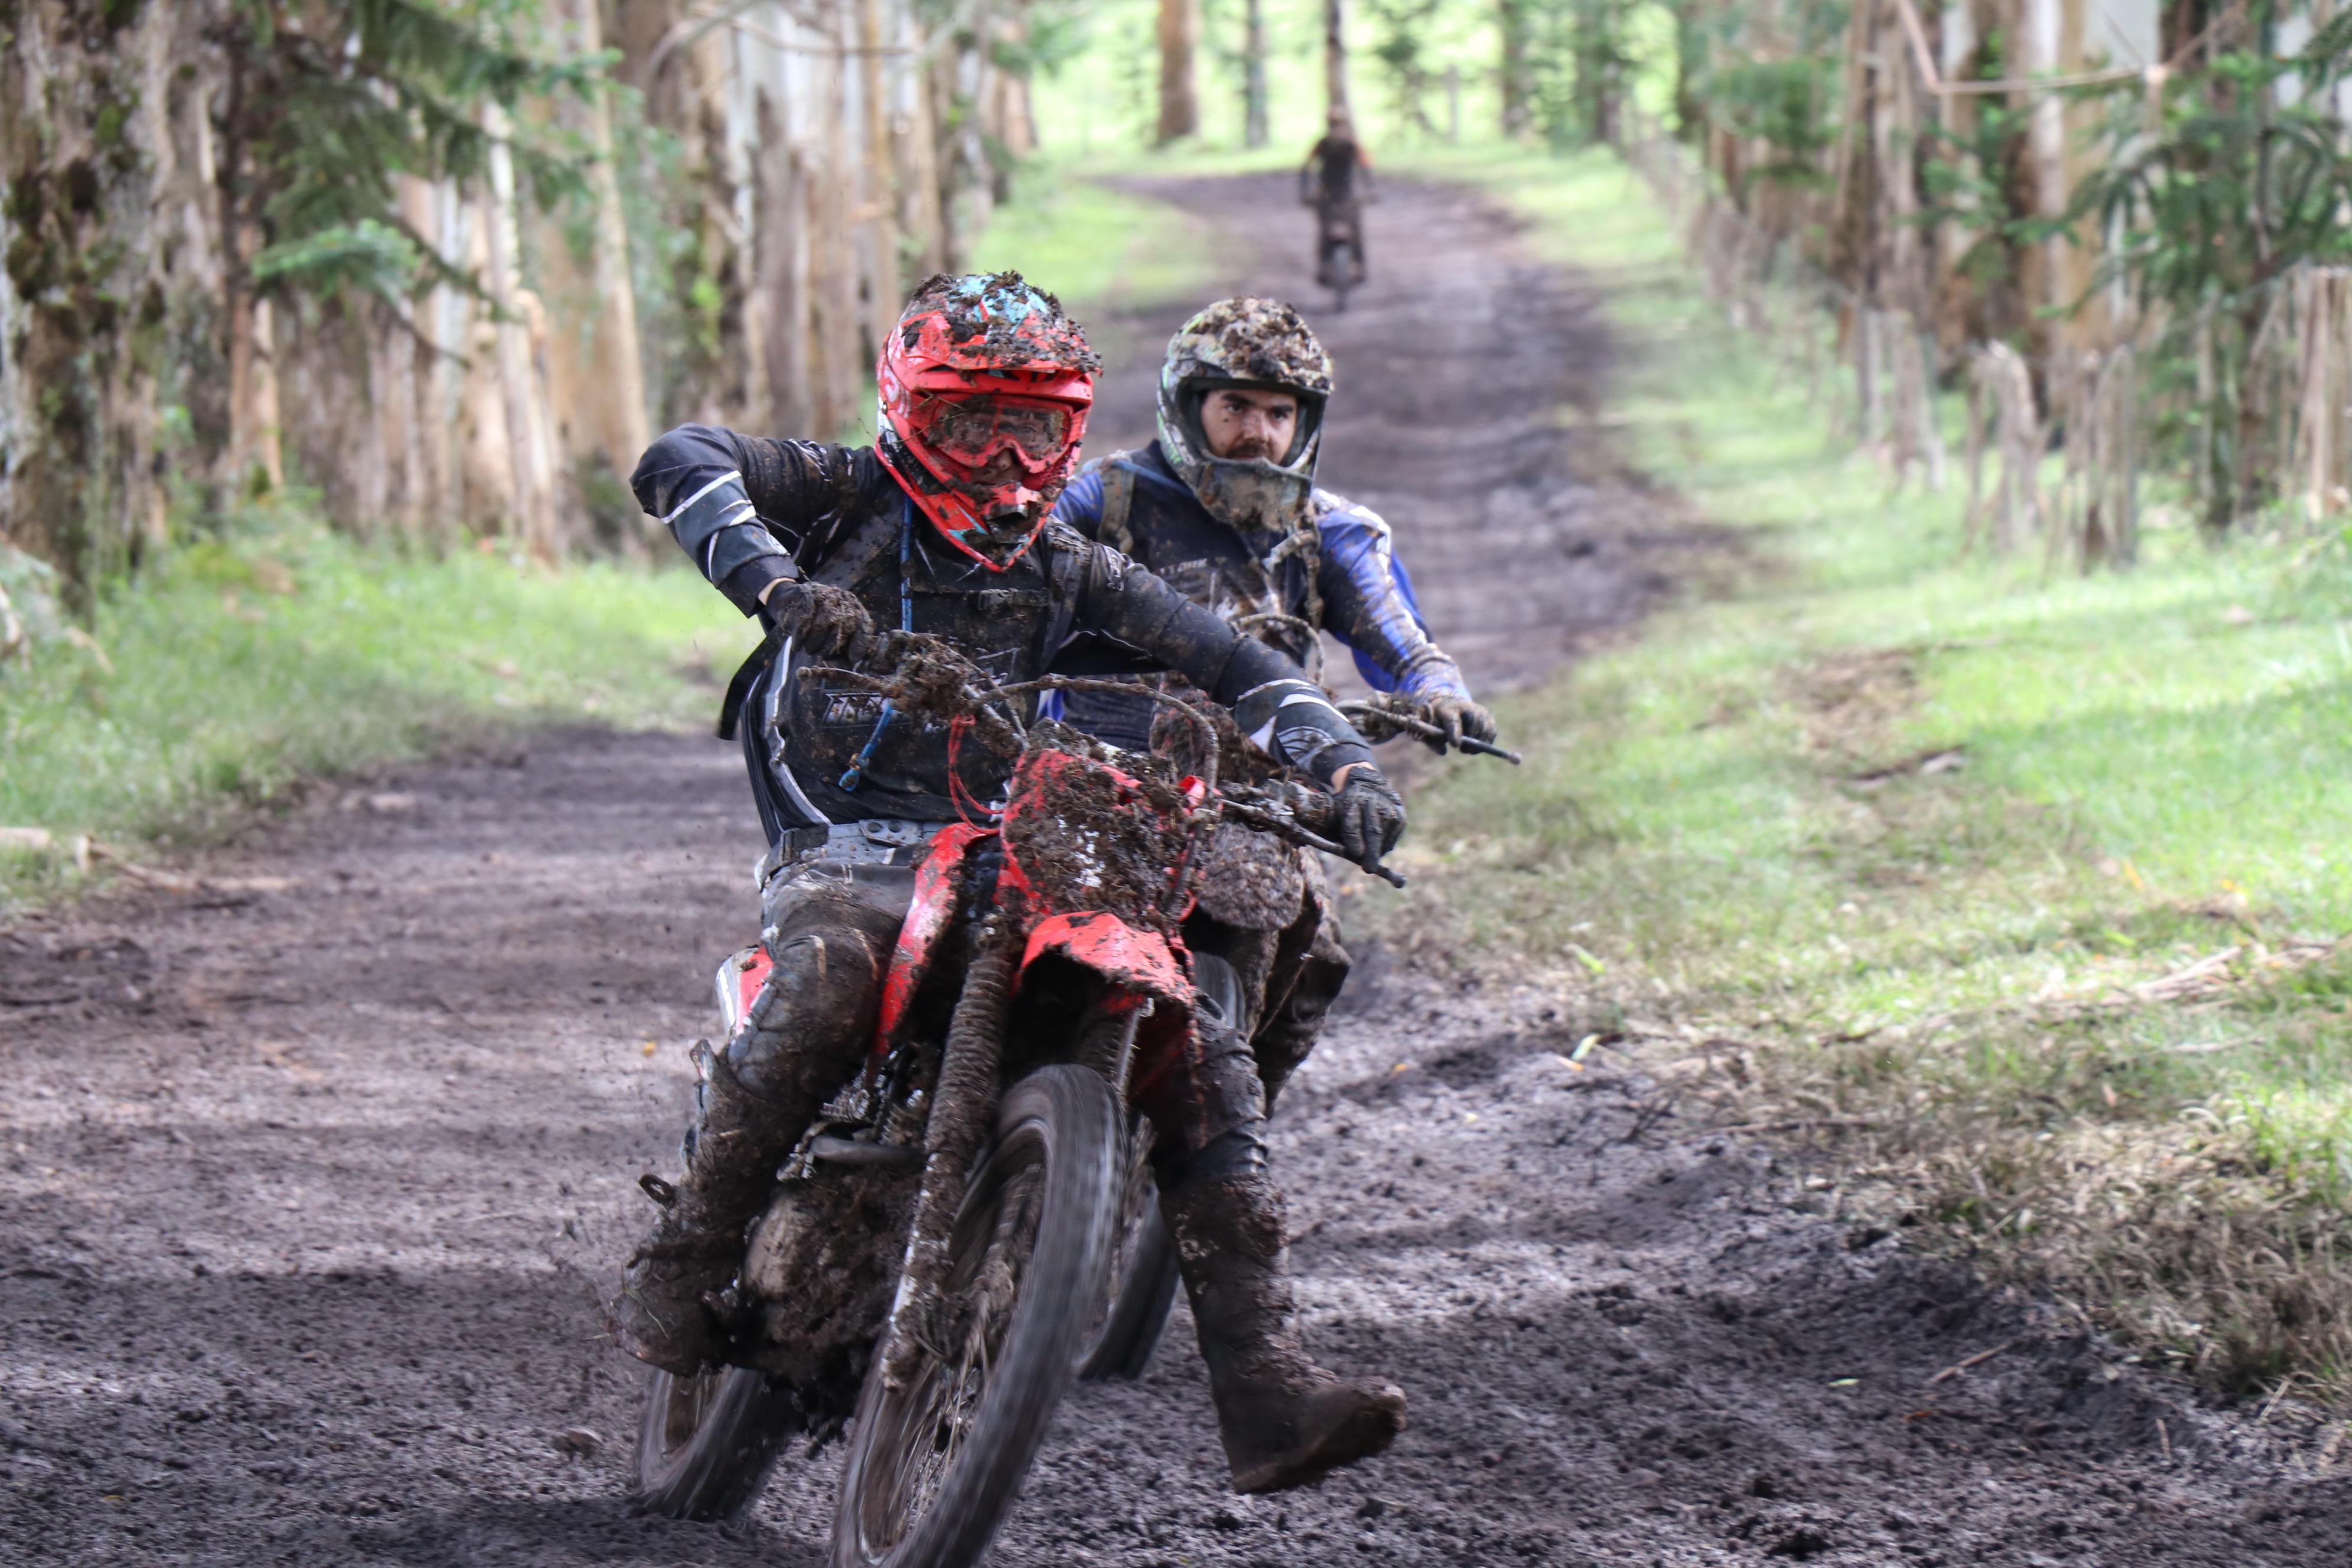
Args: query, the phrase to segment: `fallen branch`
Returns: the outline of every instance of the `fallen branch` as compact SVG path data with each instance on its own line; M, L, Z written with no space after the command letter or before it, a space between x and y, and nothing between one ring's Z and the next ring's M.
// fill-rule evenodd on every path
M1933 1386L1994 1358L2014 1348L2022 1342L2013 1340L1976 1354L1943 1370L1927 1380L1927 1386Z
M1790 1119L1776 1121L1720 1126L1685 1135L1677 1142L1687 1142L1702 1141L1709 1137L1835 1129L1865 1129L1879 1125L1874 1120L1859 1118L1817 1117Z
M292 879L271 877L205 878L157 869L131 861L94 839L86 841L88 860L106 862L131 879L155 890L178 894L251 894L286 891L296 885Z

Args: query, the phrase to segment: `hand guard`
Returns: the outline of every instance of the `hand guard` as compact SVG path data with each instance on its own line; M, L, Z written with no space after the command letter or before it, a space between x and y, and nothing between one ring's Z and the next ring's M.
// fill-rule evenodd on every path
M1406 811L1402 798L1377 769L1367 763L1353 766L1335 800L1338 837L1350 858L1367 867L1376 865L1393 848L1406 826Z
M1491 742L1496 739L1499 729L1491 711L1465 696L1447 695L1428 698L1419 704L1416 716L1445 731L1444 739L1428 738L1423 742L1441 755L1450 749L1457 751L1464 737Z
M772 625L784 631L811 657L820 658L851 656L874 634L871 618L856 596L845 590L815 583L788 581L778 584L763 600L763 614Z

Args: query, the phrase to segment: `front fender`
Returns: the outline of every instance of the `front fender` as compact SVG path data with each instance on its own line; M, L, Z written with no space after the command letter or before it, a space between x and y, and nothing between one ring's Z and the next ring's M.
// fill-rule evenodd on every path
M1134 928L1108 911L1055 914L1038 922L1030 931L1020 964L1024 973L1041 957L1053 953L1102 974L1120 989L1151 996L1189 1010L1194 989L1174 946L1167 937Z

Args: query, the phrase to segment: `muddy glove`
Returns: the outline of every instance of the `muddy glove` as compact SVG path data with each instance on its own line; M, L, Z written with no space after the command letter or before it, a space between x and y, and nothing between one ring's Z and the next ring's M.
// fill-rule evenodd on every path
M846 590L809 582L781 580L764 595L761 617L788 635L810 656L820 659L841 657L852 659L873 634L871 618L858 599Z
M1361 763L1350 768L1335 801L1337 835L1350 859L1366 866L1377 865L1394 847L1407 825L1403 801L1376 767Z
M1467 697L1449 694L1429 698L1418 704L1418 717L1445 731L1444 741L1426 739L1423 743L1441 754L1450 749L1459 750L1460 742L1465 737L1484 742L1493 742L1499 731L1496 720L1488 710Z

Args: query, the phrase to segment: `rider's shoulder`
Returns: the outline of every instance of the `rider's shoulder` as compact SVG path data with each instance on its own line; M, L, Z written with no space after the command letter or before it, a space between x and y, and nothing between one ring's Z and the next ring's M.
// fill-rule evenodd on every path
M1311 491L1310 510L1319 531L1363 530L1386 537L1391 533L1391 527L1381 516L1368 507L1331 491L1318 487Z
M1084 460L1074 473L1073 481L1091 476L1098 479L1107 468L1126 462L1131 462L1138 456L1133 450L1120 449Z
M1048 518L1040 530L1040 542L1052 552L1082 552L1108 547L1098 545L1072 524L1059 518Z

